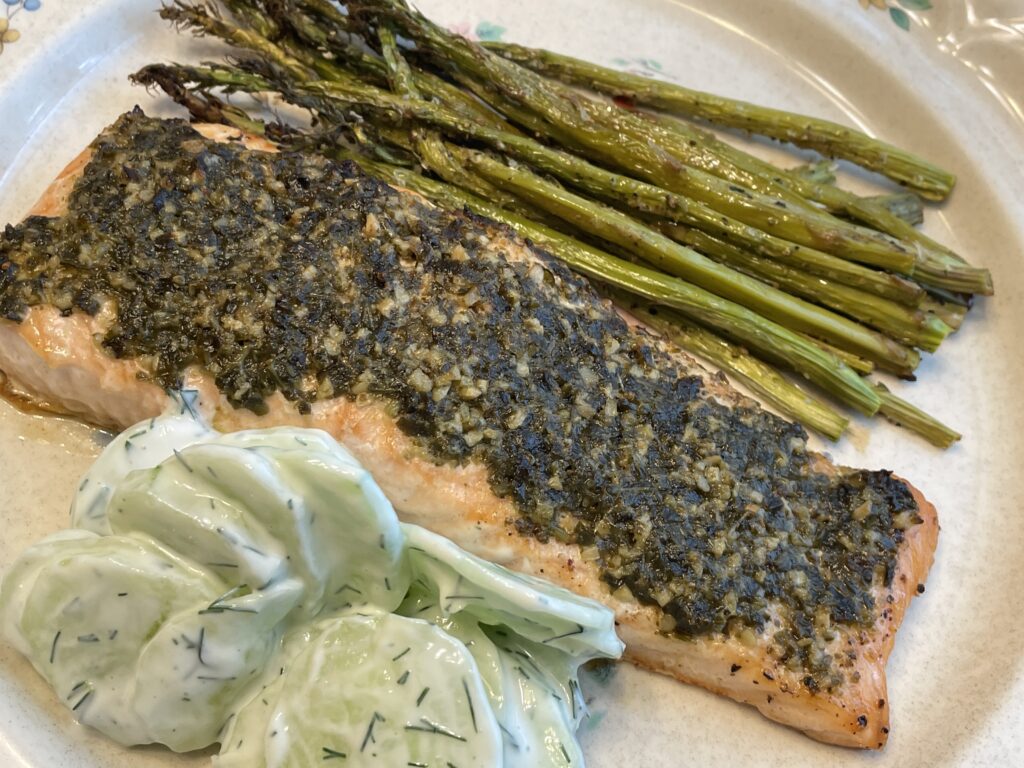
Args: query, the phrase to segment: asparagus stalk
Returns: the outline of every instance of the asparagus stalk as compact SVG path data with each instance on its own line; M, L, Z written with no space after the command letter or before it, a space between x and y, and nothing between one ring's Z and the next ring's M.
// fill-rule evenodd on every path
M849 421L834 409L796 386L770 366L749 354L744 349L689 321L679 313L644 302L639 302L623 293L613 293L613 298L646 324L680 347L709 361L733 377L783 414L834 440L839 440Z
M413 129L415 148L425 167L444 180L467 189L490 200L496 200L507 206L516 202L513 198L474 174L467 173L463 166L454 159L448 151L439 133L433 130L422 131ZM412 71L400 53L394 33L387 27L379 27L378 34L391 86L398 95L417 100L421 97Z
M994 290L990 272L986 269L969 265L959 255L915 229L908 223L890 212L884 207L850 195L844 203L846 212L852 217L903 241L919 253L914 272L914 279L928 287L975 294L991 295Z
M601 238L617 244L670 273L688 280L703 288L758 312L787 327L822 337L830 342L909 375L916 361L911 350L844 318L781 292L763 283L726 268L687 248L681 246L625 214L571 193L523 169L512 168L482 153L461 151L456 155L492 183L500 184L535 205Z
M329 3L304 2L293 4L282 3L276 7L281 23L291 29L300 40L330 53L336 61L349 67L373 85L389 85L388 64L385 58L376 56L346 39L349 32L347 18ZM445 105L460 115L491 127L514 133L519 132L498 114L470 94L430 72L410 68L411 83L423 97ZM310 11L318 15L313 19L298 7L303 4ZM233 0L240 3L246 0Z
M817 151L826 156L845 159L911 187L929 199L941 200L949 196L956 178L950 173L921 158L851 128L829 121L725 98L673 84L618 71L563 55L506 43L488 43L489 48L538 72L601 92L631 99L638 104L731 128L747 131Z
M875 366L872 362L847 351L838 348L814 337L804 334L808 339L826 351L834 355L852 369L864 376L871 374L875 370Z
M264 57L285 71L289 76L299 79L309 79L314 73L303 63L257 32L230 24L222 19L211 15L205 8L187 4L184 0L174 0L174 4L163 6L160 11L161 18L170 21L178 27L190 29L198 35L212 35L238 47L250 50Z
M958 330L962 324L967 312L967 308L961 305L941 300L927 295L918 308L937 317L954 331Z
M885 418L897 425L915 432L937 447L948 448L961 439L961 434L889 391L884 384L876 383L875 387L882 401L880 412Z
M824 278L811 277L785 265L747 253L704 232L679 226L667 225L661 229L672 238L734 268L774 284L787 291L857 319L902 343L934 352L952 329L935 316L923 311L911 309L848 286L835 283Z

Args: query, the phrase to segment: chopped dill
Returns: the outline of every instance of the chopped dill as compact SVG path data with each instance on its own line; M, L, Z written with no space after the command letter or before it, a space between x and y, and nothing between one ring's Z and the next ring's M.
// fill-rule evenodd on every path
M186 462L181 453L178 449L173 449L173 453L175 457L185 468L189 473L193 473L194 471L190 465Z
M473 727L475 733L479 733L472 696L469 690L467 681L463 677L462 682L463 688L465 693Z
M376 739L373 735L373 731L374 727L377 722L385 722L385 718L377 712L375 710L369 724L360 749L360 753L364 751L368 743L376 743Z
M541 642L546 643L553 642L557 640L576 635L583 634L586 629L581 625L577 623L577 629L563 633L544 640Z
M505 734L513 749L519 751L520 747L518 742L515 738L513 734L498 720L498 725L501 731Z
M405 730L417 731L421 732L437 734L463 742L467 741L465 737L459 735L442 725L431 721L425 717L420 717L422 725L414 724L406 724Z
M89 689L82 697L72 708L72 711L76 711L83 706L88 699L93 695L93 691Z
M70 700L81 688L87 684L86 681L80 681L72 688L70 692L66 698L66 700Z

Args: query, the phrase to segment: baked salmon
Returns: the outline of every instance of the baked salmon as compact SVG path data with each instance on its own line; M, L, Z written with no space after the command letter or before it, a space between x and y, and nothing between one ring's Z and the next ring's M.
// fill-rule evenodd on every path
M464 211L446 210L363 174L357 166L305 153L277 152L272 144L223 127L150 119L137 110L122 117L65 169L24 222L6 228L0 243L0 363L9 389L47 408L121 429L162 412L175 390L222 431L286 424L324 429L346 446L372 473L403 519L443 534L478 555L552 581L611 606L632 662L754 706L766 716L832 744L879 749L887 739L889 714L884 666L908 603L922 590L939 532L934 509L915 488L888 472L841 468L807 448L805 430L762 409L655 336L629 324L582 279L502 226Z

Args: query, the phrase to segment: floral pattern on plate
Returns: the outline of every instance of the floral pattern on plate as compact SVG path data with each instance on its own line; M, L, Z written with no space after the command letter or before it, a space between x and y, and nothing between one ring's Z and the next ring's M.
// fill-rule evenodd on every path
M931 10L933 6L930 0L897 0L893 3L889 0L858 0L864 9L875 8L888 11L890 17L895 24L905 31L909 31L911 25L912 17L908 11L919 12Z
M471 40L482 41L501 41L506 31L505 27L486 20L481 21L474 25L470 22L466 21L450 25L448 30Z
M6 46L18 41L21 36L20 31L11 25L11 21L21 10L33 12L41 8L41 0L1 0L4 7L4 14L0 16L0 56L4 51Z

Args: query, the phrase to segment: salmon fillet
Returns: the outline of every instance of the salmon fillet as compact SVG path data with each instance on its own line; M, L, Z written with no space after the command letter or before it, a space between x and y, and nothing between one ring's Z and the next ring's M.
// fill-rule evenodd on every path
M352 165L275 153L274 145L221 126L150 120L137 112L121 118L65 169L24 221L0 239L0 363L9 390L44 407L107 427L124 428L165 410L169 388L181 388L219 431L286 425L325 429L370 471L404 520L426 527L495 562L547 579L612 607L631 662L756 707L763 715L830 744L880 749L890 729L885 664L908 604L922 590L938 538L936 512L917 489L889 474L841 468L805 449L803 431L766 412L661 340L625 322L580 279L498 224L460 212L442 212L411 193L366 178ZM322 289L325 269L345 301ZM387 379L402 359L404 380Z

